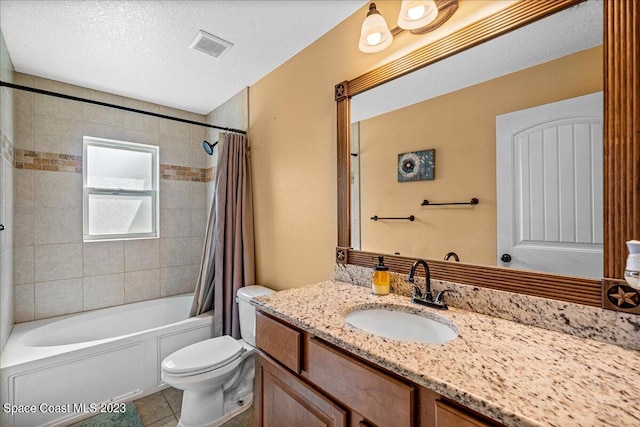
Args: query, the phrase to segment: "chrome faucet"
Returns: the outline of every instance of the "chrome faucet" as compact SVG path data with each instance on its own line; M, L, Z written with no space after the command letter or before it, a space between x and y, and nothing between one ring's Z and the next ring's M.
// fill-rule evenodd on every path
M444 293L450 290L444 290L438 293L434 299L431 291L430 272L429 266L425 260L419 259L413 263L408 275L407 282L413 285L414 289L412 298L412 302L440 309L446 309L448 308L443 299ZM423 265L425 272L425 291L423 296L421 289L415 282L414 276L419 265Z

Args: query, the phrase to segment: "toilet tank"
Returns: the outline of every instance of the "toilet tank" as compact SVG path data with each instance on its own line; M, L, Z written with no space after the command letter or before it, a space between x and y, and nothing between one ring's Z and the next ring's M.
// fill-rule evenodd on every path
M251 305L249 301L254 297L271 294L275 292L274 291L263 286L257 285L253 285L240 288L237 292L237 300L239 307L239 317L241 337L249 344L255 347L255 306Z

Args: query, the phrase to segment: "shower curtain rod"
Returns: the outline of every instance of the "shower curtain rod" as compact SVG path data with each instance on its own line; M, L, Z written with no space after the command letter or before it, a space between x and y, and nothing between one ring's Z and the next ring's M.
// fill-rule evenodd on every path
M222 130L246 135L246 131L230 128L207 124L189 120L142 110L121 106L69 95L38 89L6 82L0 80L0 87L4 86L9 88L27 91L44 95L52 96L70 100L82 102L127 111L156 117L185 123L200 126Z

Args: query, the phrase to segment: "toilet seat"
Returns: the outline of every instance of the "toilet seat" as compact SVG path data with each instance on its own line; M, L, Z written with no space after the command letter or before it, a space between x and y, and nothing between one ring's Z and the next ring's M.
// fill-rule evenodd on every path
M218 369L227 365L239 358L245 350L240 342L227 335L215 338L204 340L176 351L162 361L162 370L167 373L173 376L190 376Z

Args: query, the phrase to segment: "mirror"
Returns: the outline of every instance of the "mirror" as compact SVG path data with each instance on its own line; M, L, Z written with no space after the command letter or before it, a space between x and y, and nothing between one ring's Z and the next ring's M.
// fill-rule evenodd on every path
M429 259L431 277L437 280L451 281L477 287L501 290L631 313L640 314L640 306L633 308L620 307L614 297L624 279L624 272L627 253L626 242L637 238L640 227L640 197L638 161L640 157L640 130L638 126L638 88L640 84L640 74L632 72L640 67L640 35L638 31L640 8L635 2L620 2L616 0L604 0L604 40L603 49L604 87L603 155L604 159L603 238L604 266L602 279L596 279L487 265ZM337 83L335 87L335 98L337 110L337 239L335 258L337 263L366 267L372 267L372 257L378 253L352 249L351 244L350 178L351 140L351 98L417 70L433 65L451 56L472 48L523 26L583 3L583 0L546 0L542 2L512 1L506 8L437 39L403 56L391 55L389 61L357 77ZM391 271L406 274L415 258L385 253L385 263Z
M597 279L603 277L603 173L602 168L603 2L591 0L555 14L357 95L351 98L351 246L357 250L439 260L452 251L464 263L523 269ZM527 121L518 129L537 129L517 153L495 150L512 150L515 139L500 140L501 134L511 136L515 130L496 125L496 120L509 123L527 109ZM433 149L432 180L416 166L430 157L420 152ZM593 93L589 110L579 112L574 100ZM549 108L553 108L553 120L541 118ZM568 131L582 140L557 137ZM537 136L552 134L555 142ZM567 122L569 116L578 116L577 122ZM500 156L516 163L503 163ZM467 204L442 205L450 202ZM513 198L505 200L507 192Z

